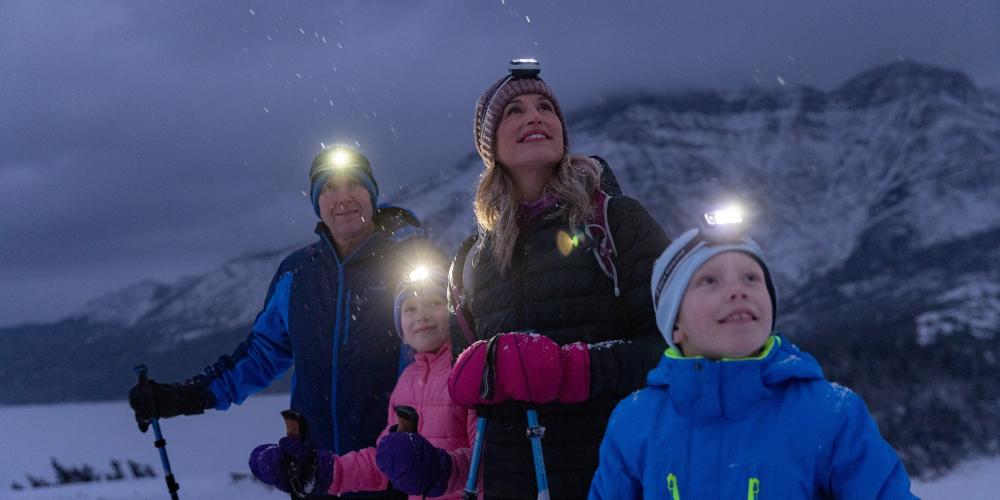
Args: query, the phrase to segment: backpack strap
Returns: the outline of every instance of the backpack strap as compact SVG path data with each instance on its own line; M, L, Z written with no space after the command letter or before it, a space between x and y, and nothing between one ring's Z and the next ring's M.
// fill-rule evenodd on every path
M593 252L600 269L613 281L615 297L620 297L620 290L617 269L615 263L618 254L608 221L608 209L611 197L603 189L597 189L591 197L591 203L594 210L594 218L586 225L584 229L590 243L590 248Z
M475 319L471 311L467 298L471 296L474 290L474 285L471 281L471 266L480 248L478 234L473 234L465 240L460 245L449 271L449 278L450 286L448 290L448 302L456 317L457 322L468 343L468 345L476 341L475 328Z

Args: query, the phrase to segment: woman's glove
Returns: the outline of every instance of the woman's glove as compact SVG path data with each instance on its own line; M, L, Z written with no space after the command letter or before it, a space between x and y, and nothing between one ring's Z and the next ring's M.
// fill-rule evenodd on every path
M162 384L144 378L129 391L129 399L130 405L135 413L135 417L141 431L145 433L154 418L167 418L179 415L190 415L201 414L205 409L214 405L214 396L192 381L178 383Z
M265 483L273 486L286 493L294 493L300 496L311 494L325 495L333 479L333 453L327 450L317 450L295 437L288 436L281 439L278 444L269 443L258 446L252 451L249 460L250 470L256 478Z
M555 401L574 403L586 400L589 396L590 357L588 347L581 342L561 347L546 336L528 333L506 333L492 339L493 360L492 395L484 398L482 392L483 374L491 347L488 341L478 341L461 353L450 373L448 382L451 398L457 404L467 407L500 403L510 399L539 404Z
M379 443L376 450L376 464L387 477L395 488L410 495L421 495L429 497L441 496L445 493L451 474L452 460L447 452L435 447L419 434L404 432L395 432L386 435Z

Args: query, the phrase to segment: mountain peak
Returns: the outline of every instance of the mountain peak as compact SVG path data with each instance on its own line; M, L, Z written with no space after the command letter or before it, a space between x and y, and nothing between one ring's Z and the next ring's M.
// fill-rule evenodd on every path
M949 95L964 102L977 102L979 93L974 83L963 73L934 66L910 61L898 61L874 67L845 82L832 92L835 98L851 107L867 107L884 103L912 93L937 93Z

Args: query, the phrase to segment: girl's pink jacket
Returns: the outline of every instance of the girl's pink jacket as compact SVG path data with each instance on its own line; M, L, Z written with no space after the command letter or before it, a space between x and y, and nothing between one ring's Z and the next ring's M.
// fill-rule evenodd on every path
M472 442L475 438L476 422L475 412L458 406L452 402L448 392L447 381L451 366L451 345L447 342L435 352L417 353L414 362L404 369L390 397L387 425L379 437L379 442L398 421L393 409L396 405L409 405L416 409L419 415L418 432L432 444L447 451L452 459L452 469L447 490L443 498L461 498L469 469ZM328 490L328 494L337 495L353 491L378 491L388 488L388 478L378 469L375 459L375 446L352 452L334 458L333 480ZM418 495L410 499L420 499Z

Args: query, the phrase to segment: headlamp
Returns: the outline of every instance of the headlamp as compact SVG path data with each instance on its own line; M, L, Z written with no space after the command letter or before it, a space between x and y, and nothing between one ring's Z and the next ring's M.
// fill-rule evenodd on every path
M745 235L745 229L743 216L743 212L737 205L704 213L699 226L699 231L702 238L713 244L734 242L742 239Z
M413 282L422 281L429 277L429 272L427 268L423 266L418 266L407 275L407 281Z
M370 176L371 168L367 159L359 152L350 147L342 146L334 146L321 152L314 160L310 169L310 182L314 182L319 175L334 169L338 170L355 169L360 169Z
M337 167L342 167L347 165L350 159L350 153L342 149L338 149L333 153L332 160L333 165Z
M537 77L540 73L540 64L538 60L531 58L518 58L510 61L508 68L511 79Z

